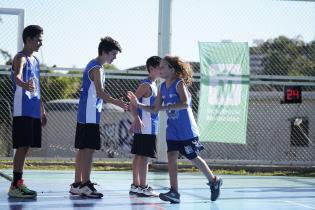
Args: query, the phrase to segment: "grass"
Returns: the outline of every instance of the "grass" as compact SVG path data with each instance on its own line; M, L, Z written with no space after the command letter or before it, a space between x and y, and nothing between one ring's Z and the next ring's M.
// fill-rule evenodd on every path
M292 176L311 177L315 177L315 170L311 171L306 171L300 170L298 171L278 170L267 172L256 170L247 170L243 169L239 170L232 170L225 167L223 170L218 167L213 170L215 174L230 175L241 175L264 176ZM25 169L38 170L74 170L74 160L27 160L25 164ZM100 171L126 171L131 170L131 161L112 161L96 160L93 164L93 170ZM189 163L185 162L178 162L178 172L200 172L197 168ZM12 169L12 160L0 160L0 169ZM154 166L150 167L150 171L166 171L164 164L164 169L158 168Z

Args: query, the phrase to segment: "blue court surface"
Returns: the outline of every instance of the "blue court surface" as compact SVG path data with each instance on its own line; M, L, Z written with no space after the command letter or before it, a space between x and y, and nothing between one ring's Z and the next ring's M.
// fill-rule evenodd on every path
M97 182L100 186L95 187L105 195L102 199L88 199L77 196L70 196L68 191L74 175L72 171L24 171L24 177L27 185L31 188L38 191L38 196L36 200L29 200L9 199L7 193L9 185L8 181L0 177L0 210L20 210L29 209L44 210L61 209L65 210L82 209L95 210L93 209L124 210L162 210L166 209L185 210L284 210L300 210L315 209L315 178L287 177L261 176L243 176L227 175L221 176L224 181L220 199L215 202L210 202L210 192L205 179L200 173L179 173L179 181L181 200L181 204L172 204L162 201L158 198L141 198L134 196L129 196L128 192L132 181L130 171L118 172L92 171L92 181ZM168 174L163 172L154 173L149 173L149 184L159 192L166 192L169 183ZM6 170L2 172L10 173L10 171Z

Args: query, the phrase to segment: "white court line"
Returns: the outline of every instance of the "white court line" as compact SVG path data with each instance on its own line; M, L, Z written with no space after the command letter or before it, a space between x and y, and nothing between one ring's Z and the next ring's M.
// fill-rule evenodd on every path
M299 206L300 206L310 209L314 209L315 210L315 207L311 206L310 206L303 204L297 202L287 201L280 200L280 201L292 204Z

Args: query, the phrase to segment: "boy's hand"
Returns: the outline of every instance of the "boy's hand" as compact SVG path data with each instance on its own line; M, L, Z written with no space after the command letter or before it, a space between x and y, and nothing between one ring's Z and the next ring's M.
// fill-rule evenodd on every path
M134 131L141 131L141 128L145 127L144 126L143 122L142 121L139 116L135 118L133 123L133 127Z
M117 105L125 110L125 111L128 110L129 104L127 102L123 101L123 97L121 97L118 101Z
M41 117L41 125L44 126L47 124L47 119L46 114L42 114Z
M34 89L35 89L33 80L31 80L33 79L29 80L25 83L28 85L26 86L26 90L32 93L33 91L34 93Z
M133 106L138 107L138 100L136 96L133 92L129 91L128 90L127 97L129 98L130 102Z
M134 124L132 123L129 128L128 130L128 134L131 135L135 134L134 133Z

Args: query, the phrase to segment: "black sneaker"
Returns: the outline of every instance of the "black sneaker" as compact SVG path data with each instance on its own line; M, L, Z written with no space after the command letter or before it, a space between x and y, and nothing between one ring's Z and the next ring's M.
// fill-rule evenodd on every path
M103 194L98 192L97 191L94 187L95 183L92 183L89 181L85 183L80 186L80 192L82 196L85 196L89 198L102 198L103 196Z
M172 203L180 203L180 194L171 188L169 192L165 193L161 193L159 194L159 198L164 201L168 201Z
M211 194L211 201L216 201L220 195L220 187L222 186L223 182L223 181L220 177L216 176L215 175L215 180L207 184L210 186Z

